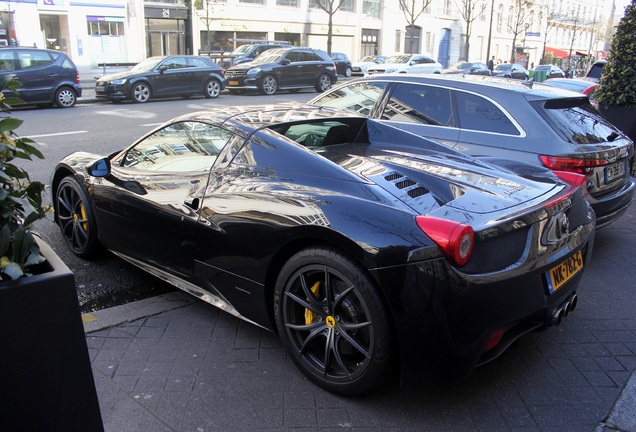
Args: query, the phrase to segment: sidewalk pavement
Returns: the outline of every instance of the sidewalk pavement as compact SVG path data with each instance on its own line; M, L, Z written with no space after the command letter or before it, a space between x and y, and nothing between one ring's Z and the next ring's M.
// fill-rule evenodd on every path
M557 431L636 432L636 299L633 280L636 273L636 204L622 219L598 232L593 259L589 264L581 286L578 307L560 326L526 336L504 356L475 370L466 381L457 385L400 390L396 382L371 395L358 398L337 397L315 386L302 375L287 356L277 336L243 321L180 291L84 315L85 329L104 424L107 432L146 432L271 431L284 430L322 431L333 430L366 431L464 430L485 431Z

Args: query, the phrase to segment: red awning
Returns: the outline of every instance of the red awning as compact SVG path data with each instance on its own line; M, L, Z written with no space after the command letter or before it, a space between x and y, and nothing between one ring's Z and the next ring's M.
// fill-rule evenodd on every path
M551 56L555 58L562 59L564 59L568 57L568 52L564 50L558 49L559 48L546 47L545 50L545 57Z

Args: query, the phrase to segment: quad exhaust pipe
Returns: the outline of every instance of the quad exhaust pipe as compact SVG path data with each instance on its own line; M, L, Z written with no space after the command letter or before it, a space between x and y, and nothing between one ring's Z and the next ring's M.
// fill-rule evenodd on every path
M562 319L575 309L578 301L578 298L576 294L572 294L569 298L564 301L560 306L555 309L552 315L551 320L551 325L557 326L561 324Z

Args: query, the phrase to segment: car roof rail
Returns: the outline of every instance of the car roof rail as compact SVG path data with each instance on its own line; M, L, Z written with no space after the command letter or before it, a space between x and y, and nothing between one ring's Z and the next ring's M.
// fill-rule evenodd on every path
M231 42L248 43L256 43L275 44L283 44L292 45L291 42L287 41L272 40L254 39L229 38L231 39L227 39Z

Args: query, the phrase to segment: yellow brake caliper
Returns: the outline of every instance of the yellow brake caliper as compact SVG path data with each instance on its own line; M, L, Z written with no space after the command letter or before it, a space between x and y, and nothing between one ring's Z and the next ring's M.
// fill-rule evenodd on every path
M316 314L310 310L306 308L305 311L305 321L306 325L308 325L312 323L316 318ZM317 281L311 288L312 293L317 297L319 296L319 291L320 281Z
M87 215L85 207L83 204L80 204L80 211L82 219L82 220L87 221ZM81 224L85 232L88 232L88 222L85 222Z

